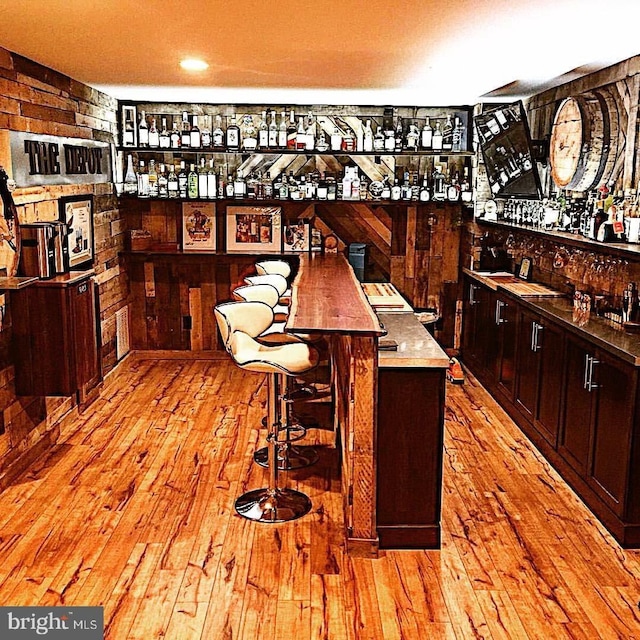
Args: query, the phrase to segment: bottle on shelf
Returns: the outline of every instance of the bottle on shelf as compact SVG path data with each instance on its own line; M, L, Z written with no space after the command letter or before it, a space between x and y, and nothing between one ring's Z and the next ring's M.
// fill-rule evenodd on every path
M256 151L258 140L258 133L252 116L248 114L243 117L242 121L241 132L242 148L247 151Z
M283 174L279 182L278 189L278 198L282 200L288 199L289 195L289 187L287 179L287 175Z
M328 196L328 186L324 174L320 174L319 178L316 192L316 196L318 200L327 200Z
M151 117L151 123L148 130L148 144L149 148L159 148L160 144L160 137L159 132L157 128L156 117Z
M274 149L278 147L278 127L276 115L276 111L271 111L271 116L270 121L268 126L267 137L267 142L266 146L269 148ZM286 123L285 128L286 130Z
M344 133L342 137L342 149L348 153L355 152L357 147L356 141L356 137L353 131L350 126L345 126Z
M171 141L170 134L167 127L167 117L162 117L162 126L161 130L159 134L159 147L162 149L169 149L171 146Z
M428 202L431 197L428 177L426 172L423 177L422 185L421 185L419 193L419 202Z
M410 176L408 170L404 174L403 182L401 186L401 200L408 201L412 200L412 191L410 181Z
M456 202L460 200L460 194L461 190L459 182L459 176L457 173L452 177L450 177L449 182L447 189L447 200L452 202Z
M320 132L315 146L317 150L323 153L327 151L330 146L327 140L326 134L324 130L320 127Z
M124 180L123 192L128 195L135 195L138 190L138 180L133 167L133 159L132 154L128 154L127 161L127 167L125 175Z
M209 167L207 173L207 195L208 199L216 199L218 191L217 186L217 177L214 166L214 161L212 157L209 161Z
M327 193L327 201L335 201L337 197L337 183L335 177L332 173L326 173Z
M469 174L468 167L465 166L463 172L463 178L461 184L461 188L460 197L462 202L468 203L472 201L472 192L471 185L469 179Z
M169 170L167 178L168 199L177 199L179 196L178 177L175 171L175 165L169 165Z
M258 186L258 180L255 173L251 172L248 176L246 180L246 198L252 200L258 198L258 194L260 190Z
M190 138L189 144L190 148L197 149L201 148L201 134L200 130L198 126L198 116L194 114L192 117L192 123L189 134Z
M234 181L232 176L228 174L227 180L225 184L225 197L228 199L233 199L235 194L234 191Z
M418 141L420 137L420 133L418 129L417 123L410 123L408 129L406 136L406 150L414 152L418 150Z
M232 150L240 150L240 128L236 123L236 119L235 115L230 115L230 121L227 127L226 134L226 139L225 141L227 149Z
M170 147L173 149L179 149L181 145L181 132L178 126L178 121L174 119L173 123L173 127L170 134Z
M390 199L393 201L397 201L401 199L402 190L399 182L398 178L394 178L394 182L390 189Z
M141 148L145 148L149 146L149 131L145 111L141 110L140 120L138 126L138 146Z
M263 185L264 199L269 200L274 199L274 186L269 171L263 179Z
M215 117L215 125L212 134L212 144L215 149L224 149L225 145L225 136L224 132L222 128L222 118L218 113Z
M129 110L127 112L127 116L124 123L122 143L124 147L135 147L135 122L131 119Z
M431 126L429 117L426 117L424 126L423 127L421 133L420 145L423 150L432 150L432 144L433 130Z
M191 139L191 126L189 122L188 115L188 111L183 111L182 115L181 136L181 148L189 148Z
M397 154L403 150L403 145L404 135L402 119L400 116L396 116L396 121L394 137L394 150Z
M190 199L197 199L199 195L198 188L198 175L195 169L195 164L191 162L190 166L190 170L187 177L187 197Z
M464 133L461 119L456 115L454 119L454 124L452 136L452 151L458 152L462 151L463 133Z
M186 169L186 164L184 160L181 160L180 165L180 169L177 176L178 180L179 197L186 200L188 191L188 175Z
M164 164L160 164L159 167L157 177L158 197L162 199L166 199L169 197L168 188L168 177L166 173Z
M371 125L371 119L367 119L365 125L363 132L363 152L372 152L374 149L374 136L373 131Z
M444 201L446 198L446 190L445 177L441 169L441 165L435 165L434 170L432 177L432 188L433 192L432 196L434 201Z
M384 132L384 151L392 153L395 151L395 146L396 142L395 137L395 131L393 127L392 121L390 118L385 127Z
M294 200L301 200L303 196L303 192L301 190L298 182L292 172L290 172L287 181L289 195L289 199Z
M203 125L201 129L201 146L206 149L210 149L212 144L212 135L210 123L212 118L206 114L203 118Z
M447 115L445 122L442 129L442 149L446 151L448 150L452 150L453 142L453 126L450 115Z
M139 198L149 198L149 182L148 175L145 169L145 162L141 159L138 164L138 172L137 176L138 184L137 190Z
M287 128L287 148L291 150L296 150L296 145L297 129L294 109L292 108L289 115L289 122Z
M154 198L158 197L158 176L154 158L149 160L148 177L148 194L150 198Z
M306 130L304 124L304 120L301 115L298 120L298 125L296 135L296 142L295 149L299 151L306 149L307 145L306 134Z
M374 151L379 152L384 151L385 145L385 137L381 126L379 124L374 137L373 146Z
M206 160L203 156L200 159L200 164L197 171L198 177L198 194L200 198L208 198L208 170L206 164Z
M234 189L234 199L245 199L247 194L247 185L241 170L239 168L236 173L236 178L235 178L233 187Z
M277 147L281 149L287 148L287 131L286 112L283 110L281 113L281 118L280 123L278 128Z
M309 112L307 118L305 130L305 144L306 142L305 150L314 150L315 146L315 120L312 112Z
M343 147L343 137L341 132L337 125L335 125L334 130L330 137L330 145L332 151L341 151Z
M262 149L266 149L270 147L269 140L269 131L270 133L269 125L267 122L267 115L266 110L263 110L261 116L258 126L258 133L257 148Z
M436 121L436 125L432 137L432 149L435 151L443 151L443 134L440 125L440 123Z

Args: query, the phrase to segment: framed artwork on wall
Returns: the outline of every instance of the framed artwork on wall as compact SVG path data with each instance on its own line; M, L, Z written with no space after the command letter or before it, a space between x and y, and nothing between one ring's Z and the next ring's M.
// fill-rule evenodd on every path
M216 248L216 229L215 204L208 202L182 202L182 225L183 229L182 240L182 247L184 252L197 251L202 251L215 252Z
M242 206L231 206L227 208L226 241L226 252L257 253L280 253L282 249L281 207Z
M87 269L93 267L94 250L93 201L93 195L80 195L59 198L59 219L65 225L66 233L65 241L68 252L68 269L73 270Z
M283 248L284 252L306 252L310 250L310 223L304 219L291 223L283 227Z

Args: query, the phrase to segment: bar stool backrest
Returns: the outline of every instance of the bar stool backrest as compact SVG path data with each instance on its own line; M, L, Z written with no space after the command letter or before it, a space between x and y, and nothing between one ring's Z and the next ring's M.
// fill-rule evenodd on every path
M291 267L288 262L281 260L267 260L258 262L255 263L256 270L259 275L269 275L274 274L281 275L287 279L291 273Z
M272 308L263 302L253 301L245 302L231 302L219 304L214 307L214 313L225 349L230 353L231 338L234 332L239 331L253 338L263 333L273 322L274 317Z
M246 285L238 287L233 291L233 297L239 301L257 301L262 302L273 308L277 305L280 297L277 289L272 284L256 284L254 285Z
M284 276L276 274L268 274L264 275L248 276L244 279L246 284L254 285L263 284L270 284L277 289L279 296L281 296L286 292L288 285L286 278Z

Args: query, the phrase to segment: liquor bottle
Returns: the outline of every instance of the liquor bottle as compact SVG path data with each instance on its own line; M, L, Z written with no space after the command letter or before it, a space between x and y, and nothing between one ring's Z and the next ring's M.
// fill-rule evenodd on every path
M257 148L261 149L265 149L269 147L269 125L267 124L267 120L266 111L262 111L261 118L258 125L258 133Z
M272 110L270 122L268 126L267 137L267 147L273 149L278 148L278 127L276 119L276 112Z
M328 196L328 186L324 174L321 174L319 178L316 192L316 196L318 200L327 200Z
M234 192L234 199L244 199L246 196L246 183L241 170L239 168L236 173L236 177L233 184Z
M396 119L396 122L394 138L394 152L401 152L403 148L403 144L404 134L403 129L402 118L398 116Z
M294 109L291 109L289 117L289 123L287 129L287 148L293 150L297 149L296 148L297 127L296 125Z
M138 182L138 186L137 190L139 198L149 198L149 182L148 175L145 170L145 164L143 160L140 160L139 162L137 178Z
M162 117L162 128L159 135L159 147L163 149L167 149L171 147L171 140L169 132L167 128L167 121L166 117Z
M226 191L226 184L224 178L223 168L220 169L217 179L217 185L218 193L217 195L218 199L224 199Z
M302 193L300 189L299 184L291 171L287 179L287 183L289 195L289 199L294 200L298 200L302 199Z
M135 124L130 117L126 117L124 124L123 135L123 147L135 147Z
M175 165L170 165L167 179L168 197L171 199L177 199L179 196L178 177L175 171Z
M390 199L393 201L397 201L401 199L401 195L402 191L399 182L398 178L394 178L394 183L391 187L390 192Z
M180 163L180 170L177 177L178 179L178 183L179 197L185 199L187 198L188 188L188 175L186 169L186 165L184 159Z
M155 160L151 159L149 162L148 177L148 194L150 198L158 197L158 176L155 164Z
M384 175L382 182L382 188L380 198L385 199L391 199L391 187L388 176Z
M332 151L338 151L342 150L343 140L342 134L340 130L336 124L333 132L330 137L330 143Z
M305 150L307 145L306 136L306 130L304 124L304 120L301 115L298 120L298 124L296 136L296 142L295 149L300 151L301 150Z
M490 115L485 125L489 128L489 133L493 135L493 136L498 135L501 131L500 125L497 120L495 113Z
M142 109L138 128L138 147L144 148L149 146L149 132L148 125L146 119L145 111Z
M440 127L440 123L436 121L436 126L432 136L432 149L435 151L439 151L443 150L443 136L442 131Z
M321 128L316 144L316 150L325 153L329 148L329 143L327 139L325 131Z
M160 164L157 177L158 197L164 199L169 198L168 189L168 178L166 173L164 164Z
M209 161L209 166L207 174L207 189L208 199L216 199L218 191L217 186L217 177L214 166L214 161L212 157Z
M408 128L406 136L406 150L416 152L418 148L418 141L420 137L420 134L416 123L411 123Z
M206 161L203 156L200 160L200 164L198 168L198 193L200 198L208 198L208 170L206 166Z
M278 198L282 200L288 199L289 195L289 188L287 178L285 174L283 174L279 183L278 188Z
M371 127L371 120L366 120L366 121L363 133L363 152L372 152L374 149L374 136L373 131Z
M426 173L424 174L422 185L419 194L419 201L424 202L428 202L430 199L430 193L428 177Z
M380 125L377 128L374 138L373 145L374 151L380 152L384 151L385 143L385 139L384 134Z
M192 162L190 165L190 170L187 177L187 197L190 199L198 199L198 175L195 169L195 166Z
M170 135L170 145L172 149L176 149L180 148L181 144L181 133L178 127L177 120L173 120L173 128Z
M264 197L267 201L274 198L274 186L269 172L268 171L263 180L263 185ZM286 121L285 126L286 128Z
M345 151L350 153L356 151L356 137L353 131L350 127L346 126L344 133L342 137L342 149Z
M405 201L410 201L412 196L412 191L409 178L409 172L404 172L404 178L403 183L401 186L401 199Z
M497 109L494 114L496 119L502 130L506 130L509 126L509 124L505 115L505 114L502 109Z
M255 173L251 172L248 176L246 180L246 198L252 200L257 199L258 191L258 181Z
M309 112L307 119L305 130L305 134L306 150L314 150L315 146L315 122L313 114Z
M426 117L424 125L421 132L421 149L428 150L432 149L432 142L433 130L431 126L429 117Z
M192 125L190 129L190 138L189 147L196 149L201 148L201 134L200 130L198 126L197 115L192 115Z
M234 189L234 181L232 176L228 174L227 180L225 186L225 197L229 199L233 199L235 194Z
M222 121L221 117L218 113L215 118L215 126L212 133L212 141L214 149L223 149L225 145L225 136L224 132L222 128Z
M248 114L243 117L241 125L241 132L242 148L248 151L255 151L257 146L258 138L257 140L258 133L251 115Z
M211 120L211 116L203 116L203 126L201 130L201 147L207 149L211 148L212 140L212 134L210 124Z
M138 183L136 175L133 167L133 163L132 154L128 154L127 163L127 168L124 179L124 185L123 190L125 194L132 195L136 195L138 187Z
M282 149L287 148L287 128L286 115L284 109L281 113L281 117L280 124L278 130L277 147Z
M460 200L460 193L459 176L457 173L449 180L449 184L447 188L447 200L452 202L456 202Z
M433 190L433 200L438 201L444 201L446 197L445 181L445 177L441 170L440 165L436 165L433 174L432 178Z
M236 123L236 119L235 115L230 115L230 122L227 127L226 134L226 145L227 149L232 150L239 150L240 146L240 128Z
M337 186L335 178L333 174L328 173L326 174L327 192L327 201L335 201L337 197Z
M360 200L360 189L361 183L357 167L354 167L352 171L351 188L351 200Z
M456 152L460 152L462 149L462 142L463 126L461 121L459 117L455 115L454 121L454 125L452 135L452 151Z
M181 143L181 147L185 148L189 148L190 144L191 136L190 137L191 127L188 118L188 112L183 110L182 116Z
M450 115L447 115L445 123L442 129L442 150L452 150L453 142L453 126Z
M148 142L149 148L157 148L160 146L159 137L159 132L157 128L156 119L155 117L151 117L151 124L148 130Z
M395 152L395 132L392 127L384 130L385 141L384 142L384 150L388 152Z
M255 178L255 182L254 186L256 199L261 200L265 200L264 189L264 179L261 171L259 170Z

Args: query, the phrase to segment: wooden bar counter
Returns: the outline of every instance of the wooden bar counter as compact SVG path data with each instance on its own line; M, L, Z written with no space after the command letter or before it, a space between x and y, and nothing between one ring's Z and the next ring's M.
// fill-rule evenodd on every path
M406 348L395 354L379 352L379 338L387 332L369 302L349 263L343 255L311 255L301 256L298 273L292 287L292 304L285 330L298 333L321 333L328 336L331 348L332 370L335 399L334 425L340 436L342 459L342 489L346 529L347 552L355 556L377 557L379 546L395 547L432 548L439 546L443 416L444 406L444 373L449 360L411 311L384 318L391 336ZM422 387L426 380L419 371L428 368L438 379L426 381L431 390ZM399 402L406 406L399 420L395 420ZM384 452L379 449L379 433L384 442ZM393 505L393 495L406 503ZM394 434L401 431L401 435L396 444ZM433 420L423 420L424 415L432 416Z

